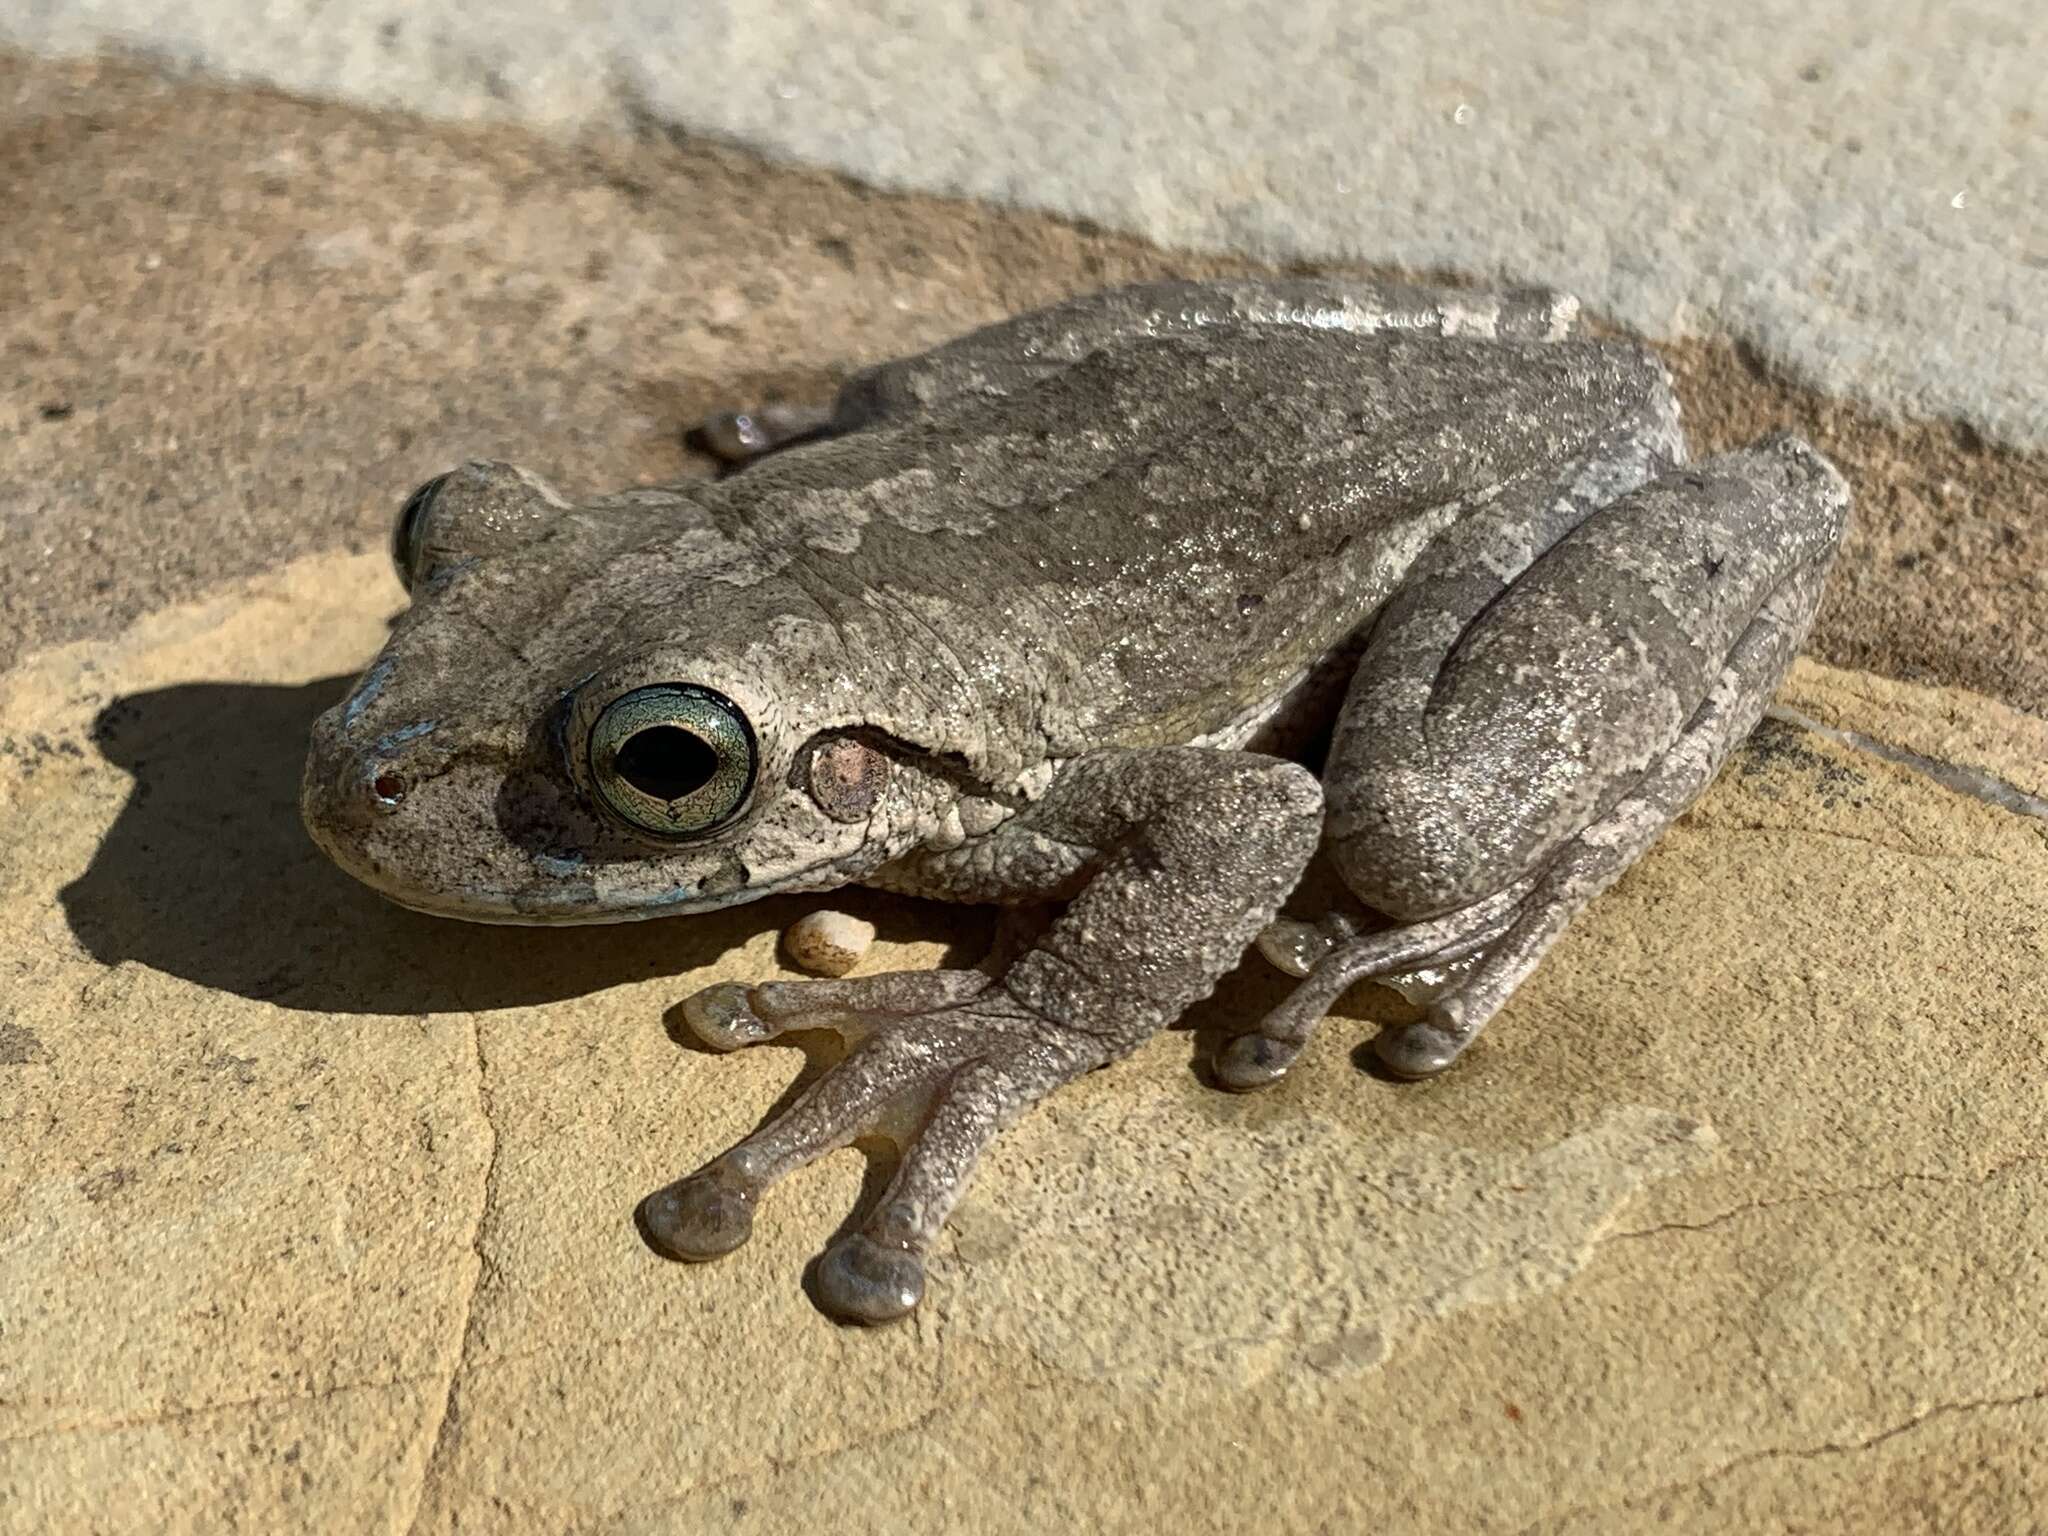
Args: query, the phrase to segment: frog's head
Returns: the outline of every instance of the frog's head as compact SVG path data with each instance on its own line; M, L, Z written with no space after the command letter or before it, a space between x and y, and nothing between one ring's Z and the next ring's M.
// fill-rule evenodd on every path
M699 501L677 491L630 492L573 508L537 479L506 464L472 464L423 486L406 504L398 525L397 564L413 602L353 692L316 722L302 790L302 812L314 840L348 871L390 898L421 910L484 921L567 924L710 910L775 892L844 885L907 846L903 777L848 703L865 695L835 630L753 551L722 534Z

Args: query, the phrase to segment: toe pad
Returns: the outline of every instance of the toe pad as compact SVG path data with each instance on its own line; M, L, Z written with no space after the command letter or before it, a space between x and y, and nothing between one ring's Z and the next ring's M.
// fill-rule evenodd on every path
M747 986L736 983L720 983L698 992L685 1000L682 1006L685 1019L699 1039L709 1048L720 1051L729 1051L770 1038L774 1032L754 1011Z
M1235 1092L1246 1092L1269 1086L1283 1077L1303 1049L1299 1044L1275 1040L1259 1034L1247 1034L1234 1038L1218 1053L1213 1067L1220 1086Z
M908 1315L920 1303L926 1283L922 1258L915 1252L885 1245L857 1232L832 1245L819 1259L815 1280L821 1301L830 1313L845 1320L871 1324L895 1321Z
M649 1235L660 1250L676 1259L702 1261L722 1256L743 1245L751 1234L755 1201L753 1193L701 1173L679 1181L647 1198L641 1212Z
M1456 1060L1462 1049L1462 1043L1445 1030L1428 1023L1419 1022L1386 1030L1374 1041L1374 1050L1382 1066L1393 1075L1410 1080L1432 1077L1442 1072Z

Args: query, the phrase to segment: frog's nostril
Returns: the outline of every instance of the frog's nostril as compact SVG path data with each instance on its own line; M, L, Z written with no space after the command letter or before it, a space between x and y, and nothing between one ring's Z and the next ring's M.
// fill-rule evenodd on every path
M379 805L385 807L394 807L405 799L408 787L404 777L388 770L379 774L372 780L370 788Z

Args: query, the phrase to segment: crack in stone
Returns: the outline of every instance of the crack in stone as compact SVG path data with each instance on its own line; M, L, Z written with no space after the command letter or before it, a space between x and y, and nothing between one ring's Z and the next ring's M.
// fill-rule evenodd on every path
M463 1300L454 1356L446 1375L446 1390L427 1443L428 1451L408 1515L395 1529L416 1534L427 1507L427 1497L440 1467L458 1442L461 1434L460 1382L470 1358L476 1334L476 1304L490 1265L482 1241L485 1226L495 1206L500 1142L492 1111L479 1014L469 1013L471 1051L475 1065L476 1107L488 1144L477 1212L469 1240L475 1261L472 1279Z
M1805 826L1765 824L1744 824L1729 822L1701 828L1705 835L1773 836L1849 843L1873 849L1898 858L1929 866L1947 864L1986 865L2003 870L2024 869L2025 865L1995 855L1940 852L1902 847L1880 839L1836 830Z
M439 1371L341 1383L300 1391L254 1394L245 1397L171 1406L158 1411L129 1417L48 1425L0 1438L0 1449L74 1435L113 1434L171 1426L214 1415L256 1408L326 1402L339 1397L418 1386L441 1379Z
M438 1369L308 1388L168 1406L158 1411L129 1417L51 1424L0 1437L0 1449L70 1435L111 1434L178 1424L212 1415L275 1406L322 1402L342 1396L447 1383L448 1372ZM689 1331L681 1325L593 1338L584 1348L589 1355L644 1346L651 1340L672 1339ZM462 1361L466 1375L558 1355L558 1348L552 1344L494 1354L480 1359L471 1350ZM9 1406L21 1407L26 1400L14 1400Z
M979 1391L956 1401L945 1397L949 1374L944 1311L935 1310L929 1315L916 1313L914 1326L929 1326L934 1362L933 1401L908 1421L813 1452L785 1457L769 1456L678 1489L654 1499L643 1499L606 1508L591 1517L596 1526L610 1526L635 1516L669 1509L688 1500L714 1495L721 1490L865 1452L925 1430L943 1414L981 1400L988 1393ZM1023 1385L1020 1396L1046 1390L1057 1383L1046 1381Z
M0 1449L74 1435L113 1434L171 1426L214 1415L267 1407L324 1402L338 1397L447 1383L450 1373L437 1369L310 1388L175 1405L132 1417L50 1424L0 1437ZM560 1355L557 1345L551 1344L478 1357L472 1349L462 1359L463 1374L469 1375ZM646 1346L651 1340L674 1339L690 1331L680 1325L593 1338L583 1347L587 1355ZM821 1457L849 1447L819 1452ZM735 1478L746 1474L736 1472L720 1479ZM883 1431L884 1438L897 1432Z
M601 1511L592 1518L595 1527L612 1526L636 1516L667 1510L691 1500L712 1496L727 1488L754 1483L765 1477L775 1479L804 1468L818 1466L850 1455L872 1452L886 1444L924 1431L943 1414L957 1407L972 1406L984 1393L955 1402L935 1401L909 1421L869 1436L857 1438L810 1454L787 1457L769 1457L699 1483L688 1485L658 1499L637 1501ZM1041 1386L1026 1391L1044 1390Z
M725 1489L829 1463L857 1454L871 1453L885 1445L922 1433L943 1416L972 1406L993 1394L987 1390L974 1392L956 1400L946 1397L948 1374L945 1346L945 1318L935 1314L931 1344L937 1359L932 1402L908 1421L810 1453L787 1457L771 1457L682 1488L655 1499L640 1500L606 1509L593 1517L597 1526L611 1526L633 1517L669 1509L690 1500L711 1496ZM1027 1397L1059 1388L1063 1383L1055 1378L1013 1385L1014 1397Z
M1714 1230L1750 1214L1791 1206L1903 1191L1910 1184L1921 1183L1982 1188L2022 1167L2048 1163L2048 1157L2040 1154L2021 1154L1997 1164L1976 1177L1926 1173L1906 1173L1869 1184L1800 1191L1774 1199L1743 1203L1696 1222L1670 1221L1648 1227L1611 1231L1594 1239L1594 1246L1609 1242L1650 1237L1669 1232L1699 1233Z
M1844 747L1907 768L1951 792L1973 798L2018 815L2048 821L2048 800L2029 792L1998 775L1979 769L1928 756L1852 729L1829 726L1788 705L1773 702L1764 713L1770 717L1815 733Z
M1693 1477L1685 1478L1616 1500L1572 1506L1543 1515L1519 1529L1514 1536L1531 1536L1543 1527L1557 1528L1565 1521L1610 1510L1634 1508L1659 1499L1705 1487L1753 1465L1775 1460L1816 1460L1865 1452L1940 1418L2048 1402L2048 1385L2028 1392L2007 1396L1938 1404L1856 1441L1825 1441L1818 1445L1767 1447L1743 1454Z

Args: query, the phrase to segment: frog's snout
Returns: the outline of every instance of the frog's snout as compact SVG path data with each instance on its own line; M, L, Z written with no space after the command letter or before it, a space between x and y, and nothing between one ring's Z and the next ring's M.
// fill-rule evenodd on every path
M396 812L406 799L414 781L403 762L350 760L345 758L318 785L321 809L367 825Z
M349 739L346 722L331 714L316 722L299 796L302 816L315 841L339 858L345 855L344 845L356 843L401 809L421 779L417 746L432 734L436 722L417 722L365 744Z

